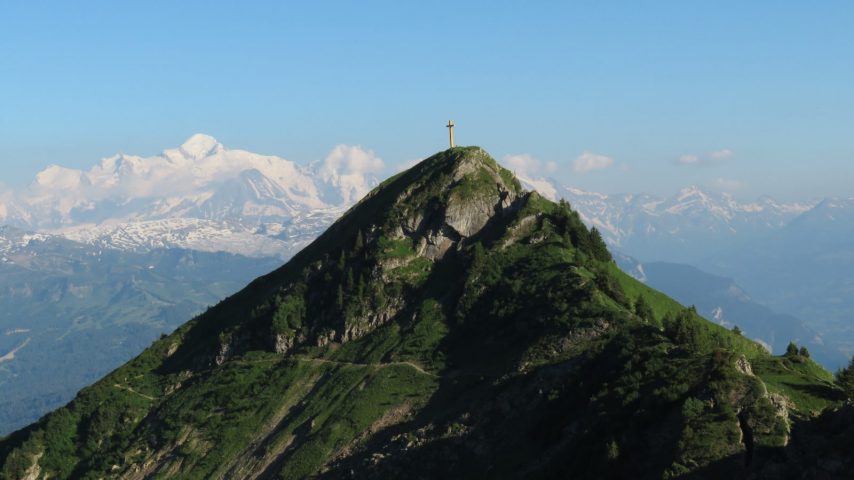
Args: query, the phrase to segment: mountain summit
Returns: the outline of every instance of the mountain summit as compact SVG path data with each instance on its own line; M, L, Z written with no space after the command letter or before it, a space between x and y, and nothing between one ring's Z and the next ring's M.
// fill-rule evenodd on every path
M211 136L203 134L195 134L182 144L180 148L181 152L192 158L201 158L220 152L225 149L216 139Z
M159 340L139 356L80 393L70 404L0 441L0 462L3 478L627 478L702 478L852 472L844 437L851 434L850 412L843 408L815 417L823 407L836 407L842 394L823 370L805 356L772 357L757 344L709 322L625 274L615 266L597 231L587 229L566 202L554 203L524 189L480 147L456 147L437 154L380 184L288 263Z

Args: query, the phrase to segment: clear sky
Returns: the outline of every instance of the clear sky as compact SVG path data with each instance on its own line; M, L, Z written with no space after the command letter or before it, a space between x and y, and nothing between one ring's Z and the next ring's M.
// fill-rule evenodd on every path
M670 193L692 182L727 189L747 198L766 192L782 199L854 194L854 8L851 1L579 2L391 2L39 1L0 2L0 181L8 185L22 185L48 163L83 168L119 151L150 156L200 131L215 136L228 147L280 155L302 163L321 158L336 144L358 144L375 151L389 167L445 149L447 118L455 120L458 144L480 144L499 159L516 154L516 165L540 164L538 175L550 175L566 183L596 191Z

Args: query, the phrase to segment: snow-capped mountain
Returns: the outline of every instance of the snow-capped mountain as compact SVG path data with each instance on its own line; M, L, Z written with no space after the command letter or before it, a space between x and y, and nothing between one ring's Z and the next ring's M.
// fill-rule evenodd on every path
M198 134L191 137L179 147L163 151L160 155L149 157L119 154L102 160L87 171L51 166L38 173L31 184L22 189L0 192L0 223L26 229L60 234L75 240L96 243L104 247L135 250L171 246L207 251L224 251L255 256L289 257L317 235L345 209L360 198L378 182L373 174L383 168L383 161L372 152L357 146L339 145L322 161L304 167L280 157L227 148L208 135Z
M795 218L814 207L816 203L781 203L764 196L752 202L740 202L728 193L711 192L697 186L690 186L667 198L644 194L627 194L609 195L581 190L563 185L551 179L528 180L524 178L522 183L552 199L565 198L588 225L595 226L611 246L641 258L675 261L690 261L714 251L727 244L753 238L784 227Z

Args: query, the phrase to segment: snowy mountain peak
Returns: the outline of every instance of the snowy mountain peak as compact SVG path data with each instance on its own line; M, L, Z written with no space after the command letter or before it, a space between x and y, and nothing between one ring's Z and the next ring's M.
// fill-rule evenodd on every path
M706 193L700 186L696 185L691 185L680 190L676 197L677 201L684 201L689 199L696 198L702 201L709 201L710 194Z
M208 251L226 251L248 255L275 255L285 258L318 234L344 210L358 200L378 183L372 174L383 167L383 161L371 151L357 146L337 145L321 163L305 166L278 156L258 154L238 149L227 149L211 135L195 134L178 147L164 150L161 155L139 156L120 153L101 160L85 171L52 165L40 172L29 186L19 189L0 190L0 223L30 230L49 232L102 247L134 250L167 247L193 248Z
M190 158L197 159L218 153L226 149L214 137L204 134L198 133L187 139L180 147L180 151Z

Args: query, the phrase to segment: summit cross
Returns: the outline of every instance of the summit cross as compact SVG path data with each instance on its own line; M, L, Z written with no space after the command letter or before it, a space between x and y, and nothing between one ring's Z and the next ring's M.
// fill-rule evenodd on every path
M449 120L447 125L446 126L449 130L449 132L450 148L454 148L454 138L453 129L455 125L454 124L452 120Z

